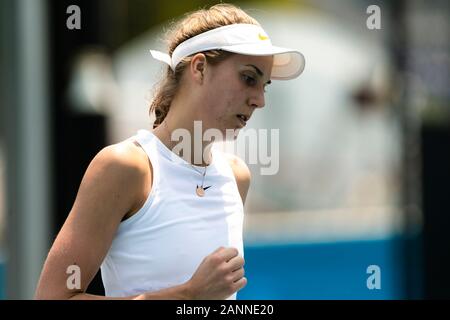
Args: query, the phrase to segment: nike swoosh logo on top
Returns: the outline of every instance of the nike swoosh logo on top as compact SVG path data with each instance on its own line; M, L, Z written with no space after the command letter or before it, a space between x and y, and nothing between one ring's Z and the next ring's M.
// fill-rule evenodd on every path
M212 186L206 186L208 187L205 187L202 189L206 190Z
M269 38L265 36L260 33L259 32L258 36L260 40L268 40Z

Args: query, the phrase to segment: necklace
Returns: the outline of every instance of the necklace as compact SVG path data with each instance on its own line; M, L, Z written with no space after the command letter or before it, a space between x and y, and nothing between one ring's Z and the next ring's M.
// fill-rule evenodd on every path
M203 197L205 194L205 190L212 186L210 186L204 187L204 181L207 169L207 165L205 168L204 172L202 173L195 168L192 164L190 164L193 169L199 173L202 174L202 183L200 187L197 183L196 188L196 193L199 197Z
M208 166L209 165L205 166L205 169L203 173L195 168L192 164L188 162L191 167L197 172L202 175L202 183L200 187L197 183L196 188L196 193L199 197L203 197L205 195L205 191L209 188L212 186L210 186L204 187L204 182ZM170 131L167 125L167 121L163 121L164 125L165 128L170 138Z

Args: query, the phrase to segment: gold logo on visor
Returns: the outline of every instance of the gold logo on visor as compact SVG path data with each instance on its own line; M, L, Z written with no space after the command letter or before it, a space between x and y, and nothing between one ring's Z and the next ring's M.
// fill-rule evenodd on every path
M258 36L260 40L268 40L269 38L269 37L262 35L264 34L259 33Z

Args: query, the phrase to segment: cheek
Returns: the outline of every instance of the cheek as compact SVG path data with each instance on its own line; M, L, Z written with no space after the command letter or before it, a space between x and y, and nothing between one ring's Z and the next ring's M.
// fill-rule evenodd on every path
M223 101L226 102L232 107L234 106L239 108L242 104L245 99L246 95L246 88L237 81L230 81L226 82L226 80L222 85L218 93L218 97L219 95Z
M244 106L246 94L245 89L238 79L231 79L230 81L231 76L221 79L217 78L208 86L207 103L210 116L217 120L225 117Z
M222 90L218 95L217 99L215 101L214 106L215 114L216 118L228 117L232 113L234 112L242 106L242 102L240 98L240 95L236 93L236 90Z
M222 113L228 109L232 108L233 105L237 103L238 97L237 90L228 86L221 86L223 87L218 86L209 96L209 104L211 109L217 111L222 112Z

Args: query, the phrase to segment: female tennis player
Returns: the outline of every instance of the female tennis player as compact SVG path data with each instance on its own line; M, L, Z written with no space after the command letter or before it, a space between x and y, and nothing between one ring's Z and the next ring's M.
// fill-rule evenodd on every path
M225 3L188 14L168 32L168 54L151 50L153 58L168 65L165 76L157 89L149 110L157 116L152 130L140 130L131 138L103 149L96 155L85 172L75 202L46 259L35 295L37 299L235 299L237 292L245 286L242 232L243 224L243 207L250 182L250 172L243 160L212 147L211 141L206 141L195 133L195 121L201 121L201 130L215 129L226 135L227 130L238 130L244 126L255 110L264 106L265 87L272 80L284 80L296 78L304 70L304 57L299 51L273 46L268 36L256 20L237 7ZM197 163L195 153L177 149L173 135L178 129L192 137L191 145L199 142L202 155ZM87 295L86 289L100 267L106 296ZM79 287L76 281L69 285L68 277L77 276L68 272L74 265L79 269Z

